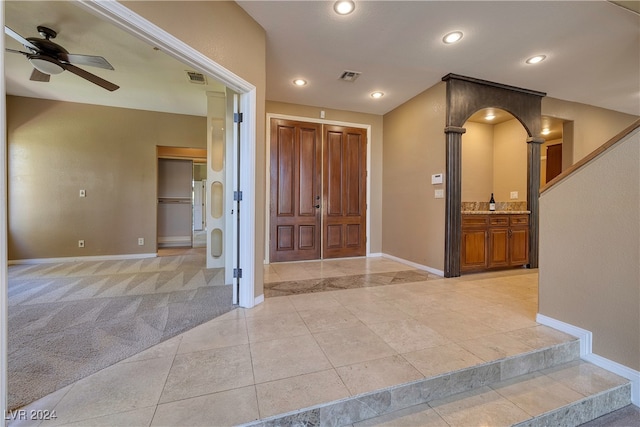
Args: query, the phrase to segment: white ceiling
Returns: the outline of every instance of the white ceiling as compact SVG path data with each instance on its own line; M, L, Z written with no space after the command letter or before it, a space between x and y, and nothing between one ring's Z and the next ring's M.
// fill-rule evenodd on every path
M146 110L205 116L207 106L206 91L222 91L225 87L211 79L207 79L207 85L189 83L185 70L193 71L166 54L157 50L120 29L99 19L69 1L5 1L5 24L24 37L41 37L35 28L39 25L48 26L59 33L53 41L72 53L103 56L115 67L114 71L85 66L80 67L120 86L118 90L110 92L75 75L68 72L52 76L49 83L29 81L32 66L22 54L4 53L6 89L7 93L13 95ZM25 51L26 49L13 39L5 35L5 47Z
M638 14L603 0L586 1L385 1L356 1L356 11L346 17L334 14L331 1L241 1L237 2L267 31L267 99L277 101L378 114L384 114L440 81L445 74L454 73L544 92L551 97L589 104L640 116L640 18ZM109 92L67 72L51 78L49 83L29 82L31 67L22 55L5 53L7 94L198 115L206 115L205 90L221 90L216 84L205 87L188 83L184 65L68 2L5 1L5 23L24 37L38 36L35 27L44 23L60 33L55 41L71 52L104 56L115 67L115 71L83 68L121 86L116 92ZM441 40L444 33L460 29L466 36L456 45L444 45ZM360 71L363 75L352 84L337 79L344 70ZM536 66L525 65L524 60L535 54L546 54L547 60ZM302 77L310 83L302 88L292 86L292 79ZM5 35L6 47L20 49L19 44ZM385 97L375 100L368 95L375 90L384 91Z

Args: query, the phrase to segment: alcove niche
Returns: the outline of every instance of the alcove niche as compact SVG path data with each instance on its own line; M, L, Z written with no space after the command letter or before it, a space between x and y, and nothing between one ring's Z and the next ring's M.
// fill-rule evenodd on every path
M476 111L486 108L497 108L509 112L522 124L526 131L527 155L527 209L530 213L529 267L538 268L538 248L539 244L538 233L539 215L538 202L540 182L540 146L545 140L540 137L541 127L541 101L546 93L525 89L454 74L448 74L441 79L446 82L446 123L444 131L446 136L445 227L445 264L444 269L445 277L460 277L460 256L462 209L462 136L465 132L464 124Z

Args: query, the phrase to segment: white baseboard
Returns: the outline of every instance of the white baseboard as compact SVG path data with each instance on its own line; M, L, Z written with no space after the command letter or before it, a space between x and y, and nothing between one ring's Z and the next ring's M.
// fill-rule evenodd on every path
M427 266L426 266L413 262L388 254L382 253L380 256L402 263L420 270L426 271L439 276L444 277L444 271L440 270Z
M177 247L192 246L192 236L188 235L189 236L168 236L164 237L158 236L157 240L158 242L158 247L165 248Z
M592 333L589 331L575 326L538 313L536 316L537 323L559 330L580 339L580 357L583 358L592 352Z
M367 256L367 257L372 258L378 257L382 257L384 255L381 253L369 253Z
M260 295L254 299L254 306L255 306L264 302L265 296L264 298L264 294L262 294Z
M631 400L634 405L640 406L640 372L621 364L593 353L592 350L592 332L538 313L535 320L539 323L561 331L576 337L580 339L580 355L582 359L586 361L627 379L631 382Z
M133 254L111 255L86 256L78 257L68 257L46 258L11 260L8 261L8 265L35 264L71 262L94 261L124 260L129 259L140 259L157 257L157 253L145 253L141 254Z

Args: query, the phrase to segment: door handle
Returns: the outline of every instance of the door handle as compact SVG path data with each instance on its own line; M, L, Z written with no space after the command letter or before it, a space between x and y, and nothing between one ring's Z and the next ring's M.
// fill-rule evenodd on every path
M313 206L316 208L320 208L320 207L319 203L318 205Z

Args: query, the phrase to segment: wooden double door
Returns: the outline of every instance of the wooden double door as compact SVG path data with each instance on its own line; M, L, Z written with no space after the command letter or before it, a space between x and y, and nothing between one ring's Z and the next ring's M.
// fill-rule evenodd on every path
M366 150L367 137L365 129L279 119L271 119L270 185L270 260L274 262L343 257L364 256L366 252Z

